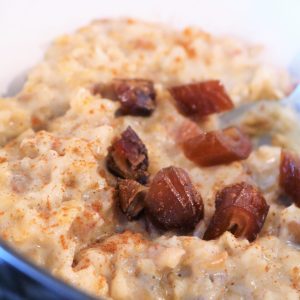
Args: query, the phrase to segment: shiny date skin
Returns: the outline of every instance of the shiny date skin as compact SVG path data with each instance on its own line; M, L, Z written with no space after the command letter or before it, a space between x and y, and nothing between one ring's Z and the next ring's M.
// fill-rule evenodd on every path
M120 179L120 177L117 181L117 199L121 210L126 216L129 221L136 219L140 215L144 208L144 199L146 195L147 191L146 187L133 180L129 179Z
M280 175L279 182L281 187L286 194L291 197L291 200L300 208L300 157L294 153L290 152L286 150L282 150L281 154L280 169Z
M210 240L215 239L222 235L225 231L229 231L238 238L245 238L251 241L255 240L262 228L269 210L269 206L260 192L253 186L245 182L241 182L228 186L224 188L216 194L215 208L215 212L204 235L204 240Z
M204 212L204 205L200 194L196 190L190 179L188 174L184 169L172 166L159 171L154 177L145 200L146 213L154 224L163 229L168 230L179 229L185 231L193 229L198 222L203 218Z
M211 114L218 113L229 110L234 108L234 104L226 92L224 87L219 80L210 80L194 83L175 86L169 88L169 92L170 92L175 101L176 106L179 112L186 116L197 120Z
M144 184L148 181L148 174L147 170L149 165L147 148L139 137L134 130L129 126L121 135L121 137L115 139L111 145L108 150L108 154L106 160L106 165L109 171L114 175L121 178L128 179L132 179Z
M252 146L250 138L237 127L230 127L225 129L213 131L205 133L201 133L183 141L181 145L182 148L186 157L200 166L211 166L223 164L227 164L232 162L246 159L250 154L252 150Z

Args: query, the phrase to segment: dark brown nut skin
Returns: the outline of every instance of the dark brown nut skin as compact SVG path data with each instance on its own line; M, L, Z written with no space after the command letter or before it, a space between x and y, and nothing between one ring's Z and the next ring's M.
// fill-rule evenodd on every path
M121 104L120 113L124 115L145 116L150 116L154 110L156 106L156 95L154 87L153 82L149 80L139 79L117 79L113 81L114 91L117 97Z
M208 115L221 112L232 109L234 106L232 101L226 92L222 84L217 80L210 80L206 81L182 85L170 87L169 90L171 94L175 101L178 111L184 115L190 117L197 119L201 118Z
M163 229L169 230L176 229L187 231L193 229L198 222L203 218L204 208L202 198L193 185L186 171L183 169L171 166L172 167L165 168L159 171L154 177L145 200L146 210L147 214L154 224Z
M246 135L237 127L230 127L223 130L213 131L207 133L203 133L183 141L182 146L183 150L186 157L200 166L211 166L230 163L234 161L243 160L249 156L252 150L251 139Z
M129 221L136 219L140 215L144 208L144 199L146 195L147 191L146 187L133 180L129 179L118 179L117 184L117 197L121 210L126 216Z
M245 182L234 184L226 187L217 193L215 205L216 210L204 235L204 240L209 240L216 239L226 231L232 232L237 238L242 237L248 239L250 242L256 239L258 234L262 228L266 218L269 208L269 206L260 192L251 185Z
M280 175L279 182L281 187L287 195L289 195L294 203L300 208L300 157L295 154L285 150L282 150L281 154L280 169Z
M143 184L147 183L148 178L148 174L147 170L149 165L148 158L147 150L145 146L141 140L132 128L128 127L121 135L121 137L115 140L111 146L109 147L106 162L107 167L110 172L114 175L122 178L135 180Z

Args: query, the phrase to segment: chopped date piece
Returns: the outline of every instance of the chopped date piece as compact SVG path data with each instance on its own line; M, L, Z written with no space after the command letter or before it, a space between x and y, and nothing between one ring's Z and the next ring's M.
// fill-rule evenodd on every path
M182 85L176 86L169 88L171 94L175 101L177 108L180 112L186 116L191 117L198 119L208 115L221 112L232 109L234 106L232 101L226 92L222 84L217 80L210 80L206 81Z
M117 186L117 194L120 207L122 211L126 216L129 221L130 221L138 217L144 208L144 199L146 194L147 188L135 181L130 179L118 179Z
M151 115L155 108L156 104L155 100L156 94L154 89L153 82L149 80L137 79L116 79L113 83L114 91L117 97L121 104L120 112L124 115L147 116Z
M300 157L293 153L289 152L283 149L281 153L280 172L280 185L286 194L290 196L293 202L300 208Z
M190 120L186 120L176 129L176 133L175 137L176 141L179 145L182 145L185 141L195 137L204 133L196 123Z
M204 210L203 202L201 196L196 190L191 181L187 172L183 169L171 166L172 167L165 168L159 171L154 177L145 200L146 212L150 219L161 228L169 230L172 229L178 229L184 231L193 229L198 222L203 218Z
M246 135L237 127L230 127L223 130L213 131L201 134L184 141L182 145L185 156L192 161L201 166L210 166L231 163L231 162L245 159L251 154L252 147L250 138Z
M246 182L242 182L225 187L224 189L217 193L215 205L216 209L208 227L204 235L204 240L216 239L226 231L229 231L237 237L247 238L250 242L255 240L263 225L269 209L269 206L260 192L255 188Z
M97 83L99 84L94 85L92 89L92 94L97 95L99 95L100 94L102 98L110 99L111 100L117 100L117 97L113 87L112 84L101 83Z
M121 135L121 137L115 140L109 148L106 162L108 170L116 176L127 179L132 179L144 184L148 181L148 175L147 171L148 167L148 157L147 150L145 146L141 140L132 128L128 127Z
M94 85L91 92L95 95L100 94L104 98L113 100L117 100L121 103L121 107L118 113L122 115L145 116L150 116L154 110L156 106L156 94L153 83L152 81L143 79L115 79L110 83L101 83Z

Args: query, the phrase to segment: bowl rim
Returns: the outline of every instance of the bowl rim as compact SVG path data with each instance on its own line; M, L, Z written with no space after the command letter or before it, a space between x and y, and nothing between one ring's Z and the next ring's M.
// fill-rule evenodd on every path
M6 242L0 239L0 259L6 263L10 266L22 273L26 277L32 279L48 290L54 290L57 295L62 299L83 300L91 300L96 299L81 291L57 278L56 278L46 271L40 267L31 262L11 248Z

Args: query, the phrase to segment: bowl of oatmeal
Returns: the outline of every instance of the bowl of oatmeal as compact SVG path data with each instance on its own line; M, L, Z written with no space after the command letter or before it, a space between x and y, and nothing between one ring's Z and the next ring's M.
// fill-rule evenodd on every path
M296 89L297 81L285 68L276 66L266 61L258 47L237 38L210 34L196 27L174 28L166 24L149 22L131 18L98 19L72 33L55 38L41 61L30 71L23 87L17 94L0 100L0 166L1 170L0 239L28 260L62 281L96 298L107 299L300 299L300 280L300 179L299 116L291 106L282 104ZM221 118L241 107L247 108L225 125Z

